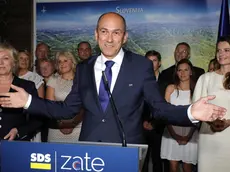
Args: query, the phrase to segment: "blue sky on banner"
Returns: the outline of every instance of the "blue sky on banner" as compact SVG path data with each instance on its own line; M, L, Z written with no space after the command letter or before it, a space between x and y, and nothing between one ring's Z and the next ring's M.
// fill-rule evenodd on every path
M70 27L82 26L83 24L90 25L90 24L95 25L97 20L98 16L105 12L112 11L117 12L121 14L127 19L127 23L146 23L150 22L163 23L183 23L188 21L193 22L205 23L210 22L218 18L219 5L213 1L213 3L208 5L200 0L190 1L186 0L180 1L176 0L172 1L173 0L163 1L156 0L154 1L140 1L142 2L135 1L135 3L126 1L111 1L110 3L106 2L84 2L42 3L37 3L37 15L38 29L59 28L65 29L67 24ZM60 25L60 22L65 22L65 25Z
M162 55L163 62L162 69L167 67L174 63L173 53L176 45L179 42L187 42L191 45L192 53L192 57L191 59L194 65L199 66L206 69L209 61L211 59L215 56L215 45L218 31L218 27L221 3L221 0L208 0L204 1L200 0L149 0L141 1L139 0L134 2L129 0L118 1L80 2L55 2L55 0L50 0L50 2L42 3L37 3L36 10L36 23L35 25L37 33L36 41L43 41L49 44L54 52L63 49L70 49L76 52L76 44L83 40L88 40L93 47L97 47L94 37L94 30L98 18L102 13L111 11L119 13L125 17L128 26L129 38L126 48L140 54L144 55L146 51L153 49L159 51ZM94 53L98 52L96 48L95 49Z

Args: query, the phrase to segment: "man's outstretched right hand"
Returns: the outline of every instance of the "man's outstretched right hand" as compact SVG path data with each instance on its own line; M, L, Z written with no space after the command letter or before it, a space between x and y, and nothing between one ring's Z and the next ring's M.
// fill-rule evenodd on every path
M16 90L16 92L0 93L0 104L2 107L11 108L21 108L25 107L26 104L28 100L29 96L29 94L22 88L16 86L12 84L11 83L11 88L15 90Z

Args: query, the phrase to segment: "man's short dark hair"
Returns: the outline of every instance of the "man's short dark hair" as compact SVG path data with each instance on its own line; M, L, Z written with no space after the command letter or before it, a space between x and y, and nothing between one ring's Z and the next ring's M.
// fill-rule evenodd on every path
M82 42L78 43L77 48L78 50L80 46L82 44L87 44L91 50L91 46L89 42L87 41L81 41Z
M39 42L36 46L36 49L41 46L43 45L47 47L49 52L50 50L50 46L47 44L43 42Z
M154 56L156 56L159 62L160 60L161 62L161 55L158 51L152 50L148 51L145 55L145 57Z
M189 44L185 42L181 42L176 45L176 49L181 45L183 45L187 47L190 53L190 49L191 49Z

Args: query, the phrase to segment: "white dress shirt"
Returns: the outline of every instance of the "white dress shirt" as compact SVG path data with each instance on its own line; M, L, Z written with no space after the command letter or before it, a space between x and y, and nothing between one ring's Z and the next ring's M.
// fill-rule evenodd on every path
M95 78L97 90L98 95L99 93L99 89L102 76L102 71L104 71L106 67L105 63L106 61L110 61L110 59L107 59L102 53L96 60L94 67ZM122 48L119 52L111 61L115 62L111 69L112 71L112 79L110 88L111 94L112 92L114 87L119 73L122 62L124 57L124 52Z

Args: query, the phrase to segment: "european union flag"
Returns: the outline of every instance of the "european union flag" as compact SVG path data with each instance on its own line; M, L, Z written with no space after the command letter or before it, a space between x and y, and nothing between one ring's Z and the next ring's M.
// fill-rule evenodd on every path
M230 35L230 29L229 14L229 7L228 0L222 0L221 10L220 15L219 23L218 38L222 36Z

